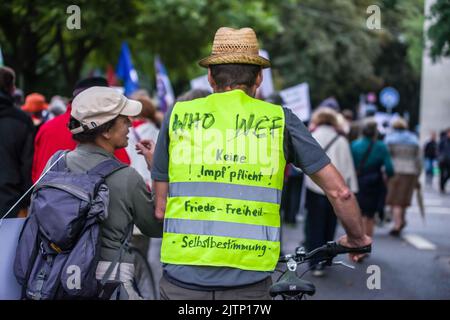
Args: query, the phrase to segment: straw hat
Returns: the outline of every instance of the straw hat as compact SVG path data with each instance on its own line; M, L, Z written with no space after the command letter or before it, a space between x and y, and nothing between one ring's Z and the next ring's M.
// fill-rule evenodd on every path
M253 29L249 28L235 29L226 27L222 27L217 30L214 38L211 55L199 61L199 65L206 68L210 65L223 64L247 64L258 65L264 68L270 67L270 61L260 56L259 55L259 47L256 35Z

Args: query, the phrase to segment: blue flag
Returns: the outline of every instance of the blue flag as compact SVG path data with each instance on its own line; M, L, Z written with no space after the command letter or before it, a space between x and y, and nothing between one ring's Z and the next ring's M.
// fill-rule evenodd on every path
M123 80L124 84L125 92L124 92L127 96L131 94L139 88L139 82L137 73L133 65L130 51L126 42L123 42L121 48L118 65L117 64L116 72L117 76Z
M174 103L175 99L172 87L165 67L160 60L159 56L156 56L155 59L156 82L157 88L157 93L160 107L161 111L165 113Z

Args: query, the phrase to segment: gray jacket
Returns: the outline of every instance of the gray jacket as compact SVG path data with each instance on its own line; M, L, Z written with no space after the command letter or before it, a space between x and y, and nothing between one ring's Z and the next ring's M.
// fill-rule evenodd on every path
M128 235L130 223L133 223L140 229L142 233L150 237L162 237L162 222L157 221L154 216L154 203L151 194L148 190L142 177L132 167L127 167L116 172L106 178L106 183L109 189L109 196L110 200L108 214L108 218L102 223L100 239L101 243L100 260L107 261L111 261L116 257L122 242ZM67 154L66 162L69 169L74 172L83 172L87 171L106 159L115 157L103 149L97 146L90 144L79 144L77 148ZM133 259L131 255L125 254L121 262L133 263Z

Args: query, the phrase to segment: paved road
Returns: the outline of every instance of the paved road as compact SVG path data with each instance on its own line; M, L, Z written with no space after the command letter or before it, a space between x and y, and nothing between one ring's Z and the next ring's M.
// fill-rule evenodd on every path
M425 188L424 193L426 212L426 218L425 223L421 218L416 202L409 209L407 215L408 225L404 230L403 238L394 238L388 235L390 228L388 224L376 229L372 255L361 264L357 264L355 271L341 266L337 266L327 269L325 277L319 278L314 277L310 274L306 274L304 278L313 282L316 286L316 294L310 298L315 300L324 299L450 299L450 193L443 195L438 194L436 186ZM283 252L293 252L303 239L303 223L300 218L296 226L283 226ZM367 268L372 265L379 266L381 277L381 288L369 290L367 286L368 277ZM154 243L150 261L158 280L161 273L157 251ZM339 226L336 237L344 234L343 229ZM341 257L343 261L351 264L346 257ZM279 274L274 274L275 279Z
M361 264L357 264L355 271L339 266L329 268L324 278L317 278L308 273L304 278L310 280L316 285L317 293L310 299L450 299L450 194L442 195L437 192L437 186L429 187L424 190L424 195L426 211L426 219L424 223L421 217L415 200L407 215L408 225L404 230L403 238L394 238L388 235L390 228L390 224L377 228L374 238L373 252L371 256ZM291 252L303 238L303 223L299 222L295 228L289 227L284 228L283 245L285 252ZM368 290L367 285L367 279L371 274L366 273L369 265L376 265L380 267L381 279L381 289ZM339 228L336 236L344 234L343 229ZM349 261L346 256L339 260Z

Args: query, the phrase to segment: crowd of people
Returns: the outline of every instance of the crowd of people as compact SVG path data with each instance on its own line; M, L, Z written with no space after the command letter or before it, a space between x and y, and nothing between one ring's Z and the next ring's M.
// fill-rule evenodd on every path
M0 67L0 148L2 155L0 159L0 210L2 214L14 207L8 217L27 217L30 201L44 201L30 195L16 205L17 200L35 183L53 169L54 164L63 157L63 170L79 174L89 172L108 160L113 168L103 174L108 191L107 217L102 221L99 238L101 246L96 273L96 279L119 279L124 286L120 296L136 300L139 296L132 284L134 270L132 257L121 251L129 235L130 226L137 225L133 241L147 254L149 237L165 237L158 242L165 273L161 280L161 296L166 299L188 298L209 299L211 295L224 298L267 298L267 290L280 247L280 225L270 214L252 224L244 223L231 215L218 219L214 225L207 216L191 224L185 222L190 217L180 213L190 203L208 203L208 208L253 205L257 205L275 215L282 211L287 222L294 223L302 206L306 207L305 228L305 247L310 250L334 239L337 222L341 222L347 234L338 241L351 248L371 244L377 214L383 219L386 204L392 208L393 226L389 234L398 237L406 224L405 213L417 184L422 165L422 157L417 136L409 130L407 122L401 118L394 121L391 132L382 138L373 117L355 121L350 110L341 111L335 98L325 99L314 112L307 128L290 110L254 98L262 80L261 69L270 66L270 62L249 48L257 48L256 37L251 29L234 30L222 27L216 34L212 55L200 61L200 65L208 69L209 81L215 92L192 91L180 96L176 105L164 116L156 107L148 92L141 89L128 98L109 87L104 77L92 77L81 80L75 85L71 99L55 96L48 105L44 96L35 92L27 95L23 105L17 103L14 71L7 67ZM183 145L186 135L179 134L170 119L183 119L186 110L196 110L212 113L219 128L228 127L236 115L284 120L273 132L283 131L278 145L269 148L287 169L271 175L267 180L242 182L234 186L240 192L231 190L225 180L216 181L190 174L197 164L186 164L174 159L174 150ZM445 184L450 175L450 129L438 144L433 137L425 149L425 163L428 180L432 176L433 164L438 159L441 170L441 189L445 192ZM238 248L253 248L257 253L240 251L232 255L225 255L217 246L222 236L244 244ZM209 234L216 248L196 245L198 239L187 241L189 233ZM312 260L311 266L318 277L324 273L323 266ZM242 45L243 53L239 55L227 53L228 48ZM256 141L252 135L244 134L241 139L250 144ZM264 246L243 239L241 235L250 235ZM185 254L178 254L177 242L184 243ZM50 250L60 253L58 244L49 243ZM113 268L117 252L121 252L118 268ZM354 261L362 261L367 255L353 255ZM231 222L236 224L236 230L224 229ZM263 163L255 163L252 168L262 170ZM205 145L194 145L200 153ZM257 233L258 228L264 228L264 234ZM304 189L304 202L299 200ZM248 153L239 158L248 159ZM67 152L59 156L60 149ZM27 264L25 258L18 263Z

